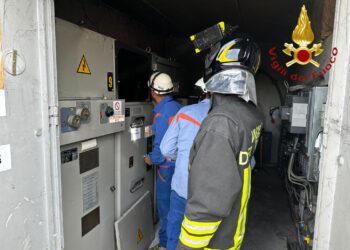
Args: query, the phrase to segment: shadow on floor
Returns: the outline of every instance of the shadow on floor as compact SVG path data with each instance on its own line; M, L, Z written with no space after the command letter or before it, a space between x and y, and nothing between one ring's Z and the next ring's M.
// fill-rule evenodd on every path
M284 188L281 178L278 176L276 168L263 168L261 169L255 170L252 176L252 185L251 198L249 204L246 232L243 244L240 250L287 250L287 238L292 241L296 241L296 231L291 216L289 206L287 193Z

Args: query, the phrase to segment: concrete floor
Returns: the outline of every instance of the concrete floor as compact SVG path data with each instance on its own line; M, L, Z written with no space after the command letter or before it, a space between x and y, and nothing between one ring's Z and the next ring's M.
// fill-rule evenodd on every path
M287 250L287 237L291 241L296 241L296 230L291 217L288 201L287 194L283 186L283 182L278 175L276 168L265 168L261 169L255 170L252 176L252 189L248 212L246 233L241 250Z

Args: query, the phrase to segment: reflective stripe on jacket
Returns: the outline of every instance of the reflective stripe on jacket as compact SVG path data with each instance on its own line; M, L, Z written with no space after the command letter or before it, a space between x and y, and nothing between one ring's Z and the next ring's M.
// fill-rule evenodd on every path
M202 122L208 113L210 103L210 99L205 99L197 104L186 106L180 109L164 136L160 146L161 151L164 157L173 161L176 161L175 166L175 172L172 181L172 189L181 197L187 199L188 175L188 163L190 151L195 137L197 134Z
M212 99L212 106L196 137L191 150L189 162L189 178L188 197L185 215L177 248L178 250L199 249L225 249L239 250L244 237L248 202L250 195L250 188L251 168L249 163L257 145L262 127L262 116L256 107L252 103L248 103L233 95L213 94Z
M177 102L170 96L165 96L155 107L153 110L154 116L152 128L154 136L153 146L153 150L149 154L150 159L152 162L152 164L159 165L163 165L174 166L174 162L167 162L161 153L160 149L160 145L161 141L173 118L182 106Z

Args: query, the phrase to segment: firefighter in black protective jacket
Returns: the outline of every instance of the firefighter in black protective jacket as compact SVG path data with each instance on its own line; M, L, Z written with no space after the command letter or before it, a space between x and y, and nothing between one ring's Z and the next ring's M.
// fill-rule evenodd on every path
M211 107L208 116L203 122L192 147L189 162L189 176L188 199L177 250L192 249L239 250L244 237L247 214L247 208L251 187L251 171L250 160L256 148L262 127L262 116L257 107L257 102L254 75L260 65L260 50L250 37L246 35L233 35L228 38L217 43L206 57L204 79L207 90L212 93Z

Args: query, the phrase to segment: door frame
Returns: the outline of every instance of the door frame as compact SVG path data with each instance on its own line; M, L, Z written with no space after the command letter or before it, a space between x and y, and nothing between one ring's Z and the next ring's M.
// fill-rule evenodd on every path
M336 4L333 37L333 48L337 46L338 52L336 59L338 61L334 64L329 76L328 93L324 124L324 132L322 149L323 151L320 164L320 172L318 196L313 249L321 250L336 249L347 249L350 244L350 226L348 225L350 220L350 214L348 210L350 206L349 192L350 188L350 172L349 168L350 164L350 110L348 101L350 97L350 35L349 29L350 27L350 0L337 0Z

